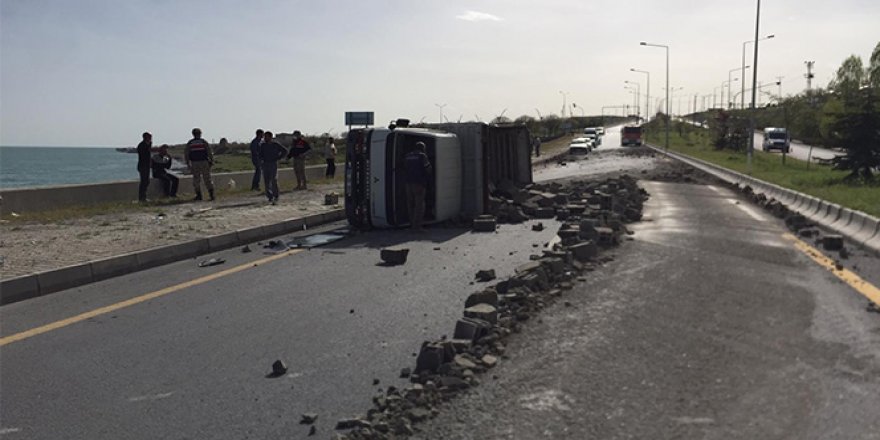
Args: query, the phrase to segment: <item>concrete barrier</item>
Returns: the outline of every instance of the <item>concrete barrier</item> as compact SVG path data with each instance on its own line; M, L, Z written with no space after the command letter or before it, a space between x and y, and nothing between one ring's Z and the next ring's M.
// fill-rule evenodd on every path
M0 285L0 305L16 302L32 298L40 295L39 285L37 276L32 274L3 281Z
M138 262L137 255L133 253L97 260L91 262L92 274L92 281L99 281L128 273L130 273L133 269L138 267Z
M137 200L138 180L103 183L0 190L1 201L0 208L4 213L13 212L22 213L78 206L133 201ZM237 189L250 188L253 171L220 173L212 175L216 189L230 189L230 182L234 182ZM306 167L307 180L323 179L326 168L325 164ZM152 179L148 192L148 198L159 199L164 197L160 184L156 179ZM181 176L179 190L181 194L192 194L192 176ZM279 170L279 180L295 180L293 169L286 167Z
M91 263L70 266L55 270L42 273L37 275L37 279L40 290L53 291L61 290L70 285L80 285L92 282L93 278L92 279Z
M717 176L730 183L735 183L741 186L748 185L757 193L769 194L793 211L805 216L815 223L844 235L868 250L880 255L880 219L861 212L842 207L827 201L756 179L730 170L719 172L719 166L707 163L701 160L670 152L670 156L704 171ZM648 145L656 151L662 151L660 148Z

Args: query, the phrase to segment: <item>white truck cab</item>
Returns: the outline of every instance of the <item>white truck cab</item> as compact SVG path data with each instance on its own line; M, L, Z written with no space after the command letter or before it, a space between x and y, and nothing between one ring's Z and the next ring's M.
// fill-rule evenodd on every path
M785 153L790 153L790 137L786 128L768 127L764 129L763 134L762 150L766 152L770 150L777 149Z
M439 124L430 128L373 128L350 130L347 141L345 181L345 206L349 223L358 227L384 228L405 226L410 223L406 206L404 158L414 147L417 142L424 142L433 171L426 193L424 224L441 222L460 215L473 216L484 213L488 204L489 188L505 179L522 185L532 182L529 135L526 127L499 127L478 123Z

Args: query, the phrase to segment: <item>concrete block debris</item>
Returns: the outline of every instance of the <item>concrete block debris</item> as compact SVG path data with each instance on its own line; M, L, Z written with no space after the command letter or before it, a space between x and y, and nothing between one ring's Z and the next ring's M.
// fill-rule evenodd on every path
M408 257L409 249L400 247L391 247L391 248L380 249L380 257L383 262L389 265L402 265L406 263Z
M477 281L482 282L487 282L496 279L496 274L494 269L489 269L487 270L480 270L476 273L475 277Z
M223 264L227 261L226 260L222 258L212 258L205 260L201 261L198 265L200 267L208 267Z
M842 235L826 235L822 237L822 245L825 250L834 251L838 251L844 248L844 239Z
M497 224L495 217L490 215L482 215L473 220L473 230L476 232L495 232Z
M332 193L325 194L324 201L324 205L338 205L339 203L339 195L334 192L330 192Z
M596 181L576 181L540 183L519 187L508 181L496 183L489 205L489 215L476 218L473 223L474 231L495 231L498 222L517 222L538 218L558 218L562 223L558 233L560 240L551 241L552 245L516 268L513 275L465 298L463 317L457 320L452 338L443 337L423 343L416 359L415 371L405 367L400 374L412 384L404 388L390 387L373 398L373 406L364 418L351 419L340 425L351 430L345 438L366 438L387 439L413 435L413 425L437 415L437 406L464 390L480 385L480 376L496 366L506 349L505 341L511 334L522 332L541 310L574 290L573 281L610 258L602 255L603 250L619 243L619 237L627 232L626 223L641 218L642 205L648 196L630 176ZM475 277L481 281L494 279L497 274L489 270L480 270ZM534 223L530 228L537 233L545 228L544 223ZM572 301L564 301L567 306L574 307Z

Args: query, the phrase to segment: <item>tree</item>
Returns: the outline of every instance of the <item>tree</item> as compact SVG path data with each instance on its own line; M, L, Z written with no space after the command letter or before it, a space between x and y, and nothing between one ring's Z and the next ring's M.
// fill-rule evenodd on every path
M871 56L867 73L869 85L875 90L880 90L880 42L875 47L873 51Z
M834 95L824 107L827 120L823 122L823 126L835 143L845 150L845 155L834 157L833 164L835 169L851 171L846 180L864 179L869 180L873 178L873 170L880 166L880 88L875 87L872 76L875 72L878 64L874 58L879 50L875 49L869 69L864 69L861 59L856 56L851 56L844 61L831 85Z

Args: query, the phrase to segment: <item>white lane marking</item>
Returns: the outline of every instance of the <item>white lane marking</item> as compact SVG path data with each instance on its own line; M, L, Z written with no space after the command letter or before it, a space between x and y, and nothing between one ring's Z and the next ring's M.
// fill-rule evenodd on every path
M167 398L173 395L173 392L169 392L167 393L163 393L152 395L148 395L132 397L128 399L129 402L133 402L150 401L159 400Z
M0 428L0 435L4 435L9 434L20 432L22 430L19 428Z

